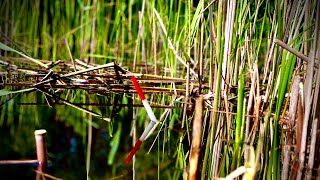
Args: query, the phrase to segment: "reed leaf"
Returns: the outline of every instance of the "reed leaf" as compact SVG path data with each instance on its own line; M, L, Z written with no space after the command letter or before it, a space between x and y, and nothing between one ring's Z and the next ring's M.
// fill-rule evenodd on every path
M29 92L34 90L34 88L29 88L20 90L14 91L12 91L4 89L1 89L0 92L0 96L4 96L11 95L19 93Z

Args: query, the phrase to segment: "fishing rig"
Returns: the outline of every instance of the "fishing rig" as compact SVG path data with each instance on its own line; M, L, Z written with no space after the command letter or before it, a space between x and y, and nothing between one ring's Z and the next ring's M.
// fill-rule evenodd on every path
M177 78L139 73L134 73L122 67L130 67L130 64L117 64L114 62L99 65L91 63L89 64L77 59L69 61L58 60L54 62L45 60L34 59L25 54L18 52L22 57L12 57L0 56L0 89L2 95L7 95L10 97L0 104L5 103L19 94L36 91L42 93L46 100L47 105L51 107L58 104L62 104L67 105L92 115L106 121L110 121L110 118L86 108L84 106L90 105L97 106L107 106L107 104L82 104L76 103L66 98L63 98L61 94L66 91L84 90L89 94L95 94L101 96L107 96L114 93L118 94L122 93L131 94L137 93L142 103L133 105L113 103L108 104L110 106L137 106L144 107L151 121L144 131L127 157L126 162L128 164L142 142L150 136L159 123L151 108L174 108L191 111L193 104L190 100L193 97L198 95L199 84L197 80L191 80L188 78ZM169 96L179 96L181 100L186 96L188 97L186 101L182 102L180 106L166 105L148 102L145 95L156 95L159 94ZM30 102L26 102L19 105L39 105L39 103ZM201 90L209 87L202 81Z

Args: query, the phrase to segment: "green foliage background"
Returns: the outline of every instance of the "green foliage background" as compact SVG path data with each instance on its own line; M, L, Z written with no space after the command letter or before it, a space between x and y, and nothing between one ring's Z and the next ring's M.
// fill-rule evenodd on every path
M305 1L237 1L204 1L174 0L166 1L76 0L16 1L4 0L0 2L0 41L18 51L35 58L54 62L60 60L71 62L67 46L70 47L72 57L89 63L102 64L114 61L122 67L133 72L177 78L191 79L198 82L189 86L194 88L187 100L173 101L179 97L158 92L147 96L151 103L181 107L187 102L192 103L201 90L202 94L214 93L214 97L207 101L205 109L198 175L205 179L226 176L240 166L253 169L252 173L245 171L243 178L255 177L261 179L280 179L281 159L281 151L286 141L286 132L281 120L286 118L289 98L285 93L290 93L293 77L299 74L303 80L306 73L306 66L303 61L274 43L275 39L283 40L287 45L307 55L317 42L316 8L320 3L316 1L306 1L310 4L305 8ZM35 158L34 130L42 128L47 130L48 149L51 165L47 173L63 179L81 179L86 177L86 158L88 142L88 125L92 121L92 147L89 178L94 179L119 178L132 179L132 167L125 165L125 159L132 146L131 128L135 112L137 119L137 135L141 134L148 121L147 115L143 108L134 108L124 107L119 110L112 106L86 106L90 109L112 119L110 123L90 116L71 107L59 105L49 108L42 93L34 92L1 96L0 119L0 159ZM165 128L161 131L149 155L147 153L156 135L146 141L138 152L135 167L135 178L140 179L181 179L186 176L191 139L192 113L187 115L181 108L169 110L162 120ZM60 96L76 103L122 103L126 104L139 103L138 97L132 98L132 94L114 93L103 97L80 90L60 92ZM0 175L9 178L33 177L32 168L6 167L0 166ZM17 53L0 50L1 57L20 57ZM158 118L165 113L166 109L153 109ZM21 88L0 86L2 90L18 90ZM174 89L176 84L172 83L160 86ZM8 71L8 65L1 64L0 71ZM1 81L7 83L13 80L8 76ZM35 106L20 104L31 102L39 104ZM313 111L312 120L320 114ZM299 134L293 129L295 139ZM318 82L315 74L313 81ZM231 7L236 8L232 14ZM250 93L254 98L248 98ZM263 101L262 96L268 101Z

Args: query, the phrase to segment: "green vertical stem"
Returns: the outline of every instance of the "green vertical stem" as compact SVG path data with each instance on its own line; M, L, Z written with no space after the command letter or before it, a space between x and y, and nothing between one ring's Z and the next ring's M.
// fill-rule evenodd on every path
M238 84L239 85L238 94L237 112L236 121L236 132L235 139L234 152L233 159L231 167L231 171L235 170L238 164L239 164L240 158L241 146L243 138L242 131L243 122L243 118L244 100L244 77L243 70L240 70L240 76Z
M216 129L216 125L215 125L217 117L217 113L220 97L220 84L221 80L222 64L222 56L220 56L221 52L220 52L222 28L222 8L223 2L224 1L220 0L218 4L218 14L217 29L216 50L216 55L218 62L218 71L216 75L214 76L217 78L215 86L215 94L213 110L212 119L210 117L211 125L211 126L209 130L208 137L209 137L206 146L205 155L201 174L202 174L201 178L204 179L208 170L207 169L209 156L212 152L213 142Z
M204 13L202 13L201 18L201 25L200 40L199 57L199 63L198 61L199 67L199 71L198 75L199 83L200 87L199 85L199 93L201 93L201 87L203 76L203 62L204 56L203 58L204 44ZM203 11L205 7L204 6L204 0L203 0L199 3L202 3L202 11Z

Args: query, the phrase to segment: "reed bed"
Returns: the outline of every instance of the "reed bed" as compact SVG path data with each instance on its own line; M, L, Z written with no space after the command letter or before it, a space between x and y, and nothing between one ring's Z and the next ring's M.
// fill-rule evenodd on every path
M320 55L319 27L320 15L320 1L279 1L258 0L254 1L214 1L128 1L113 0L108 2L97 0L20 2L3 0L0 7L0 43L0 83L1 107L0 126L19 128L26 124L30 127L38 126L49 119L37 112L42 110L45 104L54 107L46 110L59 121L71 126L83 138L82 142L86 148L86 178L119 178L129 176L139 179L180 179L184 178L211 179L223 178L228 179L315 179L320 177L319 126L320 108L318 99L320 83L319 63ZM136 95L132 83L125 73L129 72L136 75L160 123L158 129L140 149L134 159L132 168L125 166L124 161L137 137L148 123L147 114ZM90 167L97 156L93 152L100 148L105 148L107 159L104 174ZM99 147L93 144L92 131L106 129L109 138L106 145ZM86 83L78 84L69 79L76 79ZM27 123L23 118L27 116L33 117ZM49 80L45 78L51 72Z

